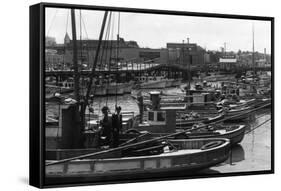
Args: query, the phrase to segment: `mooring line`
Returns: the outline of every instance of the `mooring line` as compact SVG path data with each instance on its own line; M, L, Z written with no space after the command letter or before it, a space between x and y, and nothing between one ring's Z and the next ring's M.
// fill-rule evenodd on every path
M268 122L271 121L271 118L270 118L266 120L254 128L245 133L246 134L247 134L258 128Z

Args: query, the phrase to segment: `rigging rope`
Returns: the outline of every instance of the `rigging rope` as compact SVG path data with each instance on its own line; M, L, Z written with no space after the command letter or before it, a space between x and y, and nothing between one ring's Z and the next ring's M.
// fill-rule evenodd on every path
M119 40L120 30L120 12L118 12L118 24L117 28L118 26L117 33L117 41L116 56L117 67L116 80L115 99L115 108L117 108L117 103L118 99L117 94L117 75L118 71L119 57L119 42L120 38Z
M110 45L109 41L110 37L110 32L111 24L112 12L110 12L110 14L108 22L106 34L107 34L107 38L105 39L105 43L106 45L104 49L105 49L105 66L107 65L106 62L107 62L108 50L109 48L110 50ZM108 94L107 90L108 92L109 82L109 75L106 80L106 106L108 105ZM108 69L110 72L110 64L108 64Z
M49 36L49 33L52 27L56 17L58 10L57 8L55 12L55 13L52 19L47 31L47 35L45 36Z
M79 19L80 34L80 67L83 67L83 50L82 35L82 31L81 16L81 10L80 8L79 13L80 21ZM84 93L85 88L83 88L83 85L81 89L80 87L80 91L84 92L83 93L82 95L84 95L85 91ZM83 79L82 83L84 83L83 81L85 80Z
M114 24L115 16L113 12L112 16L114 18L112 19L111 26L109 30L110 30L109 35L110 33L110 37L109 42L110 40L109 52L108 67L109 75L110 77L106 80L108 80L107 83L108 83L107 86L108 86L107 88L108 90L112 88L112 86L110 84L111 76L110 74L112 61L112 57L113 43L114 26ZM106 98L107 98L106 102L108 102L108 100L109 94L107 94Z
M64 47L63 58L64 70L66 67L65 59L66 49L66 45L64 42ZM66 26L65 30L65 34L67 34L68 23L69 19L70 9L67 13Z

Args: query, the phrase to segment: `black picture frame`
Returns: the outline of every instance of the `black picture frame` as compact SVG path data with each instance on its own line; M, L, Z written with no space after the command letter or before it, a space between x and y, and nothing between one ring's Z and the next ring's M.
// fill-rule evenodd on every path
M174 180L180 179L201 178L235 176L265 174L270 174L274 173L274 137L275 139L274 130L274 17L224 14L210 13L203 13L179 11L156 10L148 9L129 8L117 7L110 7L87 5L64 4L56 3L40 3L31 6L29 11L30 15L30 68L30 131L30 138L29 169L30 167L29 175L30 185L41 188L61 187L70 186L92 185L118 183L140 182L151 181ZM271 94L272 99L271 102L271 169L264 171L222 173L218 174L194 175L183 175L179 174L159 176L149 175L139 178L110 177L106 179L96 179L96 182L91 181L67 182L47 183L45 177L45 154L44 150L45 146L45 133L44 129L45 113L45 90L44 86L45 72L44 73L45 67L44 63L45 57L45 8L69 8L91 10L114 11L140 13L148 13L170 15L195 16L202 17L242 19L269 21L271 22L271 83L273 88Z

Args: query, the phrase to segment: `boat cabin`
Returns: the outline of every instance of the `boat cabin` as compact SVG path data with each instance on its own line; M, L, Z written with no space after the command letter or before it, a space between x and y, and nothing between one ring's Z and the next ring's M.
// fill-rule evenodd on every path
M160 92L156 91L153 92L150 92L151 99L152 103L152 109L145 112L143 118L143 123L140 123L137 128L138 131L148 131L154 133L170 133L175 132L176 126L176 110L173 108L160 109Z

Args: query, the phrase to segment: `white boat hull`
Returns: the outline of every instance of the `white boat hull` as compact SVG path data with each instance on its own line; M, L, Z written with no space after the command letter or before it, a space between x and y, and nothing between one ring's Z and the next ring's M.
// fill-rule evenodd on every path
M162 80L164 81L157 81L145 82L141 84L140 83L140 88L143 89L161 89L166 87L166 80Z
M90 159L76 160L65 163L62 163L46 166L46 178L52 178L89 177L95 178L101 176L111 176L116 175L121 176L134 174L151 173L155 173L177 171L181 171L186 170L190 172L213 166L224 161L228 158L230 151L230 141L226 139L180 139L178 140L171 140L172 143L179 145L182 149L177 151L164 153L158 155L140 156L119 158L97 159ZM215 147L209 148L203 150L203 145L213 142L220 142L222 143ZM55 161L46 161L50 163Z

